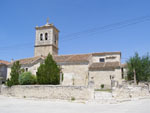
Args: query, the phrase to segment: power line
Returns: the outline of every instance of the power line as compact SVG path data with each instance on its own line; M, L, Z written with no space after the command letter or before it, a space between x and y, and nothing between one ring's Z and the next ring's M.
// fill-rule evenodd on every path
M64 39L60 42L63 42L69 40L80 38L83 38L78 36L83 35L88 35L93 34L106 32L111 31L117 29L124 28L125 27L134 25L140 23L147 21L150 21L150 16L143 16L145 17L141 17L134 19L132 19L116 23L100 27L101 28L96 28L88 30L87 30L80 32L74 33L69 35L65 35L69 37L70 35L71 38Z
M147 21L150 21L150 16L144 16L136 18L123 21L107 25L100 27L98 27L91 29L86 30L78 32L63 36L61 36L67 39L61 40L61 42L63 42L75 39L82 38L84 38L80 36L83 35L93 35L97 33L101 33L111 31L117 29L123 28L125 27L134 25L140 23ZM24 44L19 44L8 46L0 47L0 49L7 49L15 47L24 48L26 46L28 46L34 43L26 43ZM90 38L89 36L88 38Z

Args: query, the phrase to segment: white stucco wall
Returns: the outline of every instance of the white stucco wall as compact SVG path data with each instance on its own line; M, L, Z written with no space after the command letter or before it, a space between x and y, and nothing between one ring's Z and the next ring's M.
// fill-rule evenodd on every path
M9 67L7 67L7 78L6 76L7 79L10 78L11 68Z

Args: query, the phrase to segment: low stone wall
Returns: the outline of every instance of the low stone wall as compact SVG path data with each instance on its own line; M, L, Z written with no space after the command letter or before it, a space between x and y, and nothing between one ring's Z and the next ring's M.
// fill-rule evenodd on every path
M113 89L112 92L98 91L93 91L95 90L91 87L81 86L69 86L51 85L20 85L9 87L2 85L1 90L1 94L7 96L11 96L25 98L31 98L50 99L54 99L69 100L73 99L78 100L93 101L103 103L114 103L128 100L144 98L150 98L149 86L137 86L127 85Z
M1 93L2 95L11 96L27 98L40 98L44 99L42 98L49 99L54 99L71 100L69 99L74 98L76 100L91 100L93 97L93 91L95 91L91 88L84 86L60 86L54 85L56 86L50 85L20 85L9 87L3 85L1 89Z
M134 86L130 85L126 85L128 86L122 86L124 87L117 88L112 91L112 95L114 98L119 100L124 99L130 99L141 98L150 97L150 94L148 86L136 86L132 85Z

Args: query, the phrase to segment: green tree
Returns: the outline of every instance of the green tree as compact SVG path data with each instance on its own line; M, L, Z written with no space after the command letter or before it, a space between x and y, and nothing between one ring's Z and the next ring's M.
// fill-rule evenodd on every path
M19 80L19 76L21 73L21 66L19 62L20 61L15 61L17 62L14 62L11 68L10 79L8 79L6 85L10 86L14 85L18 85L19 83L18 78Z
M45 58L43 65L42 63L38 69L37 74L37 82L40 84L51 84L55 85L60 83L60 69L56 62L55 62L50 54L49 53L46 59Z
M135 55L128 60L127 63L127 68L128 72L127 73L128 77L127 75L128 80L134 80L135 83L137 83L141 81L149 81L150 79L150 58L148 54L145 56L141 57L137 54L139 53L135 53Z

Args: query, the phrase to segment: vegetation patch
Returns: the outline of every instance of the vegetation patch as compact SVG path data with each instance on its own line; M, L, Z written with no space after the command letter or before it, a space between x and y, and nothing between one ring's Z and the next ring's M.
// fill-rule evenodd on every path
M95 89L95 91L100 91L111 92L113 90L109 89Z
M29 85L36 84L36 76L34 74L33 76L31 72L26 72L22 73L19 77L19 84L22 85Z
M75 97L71 97L71 101L75 101L76 100Z

